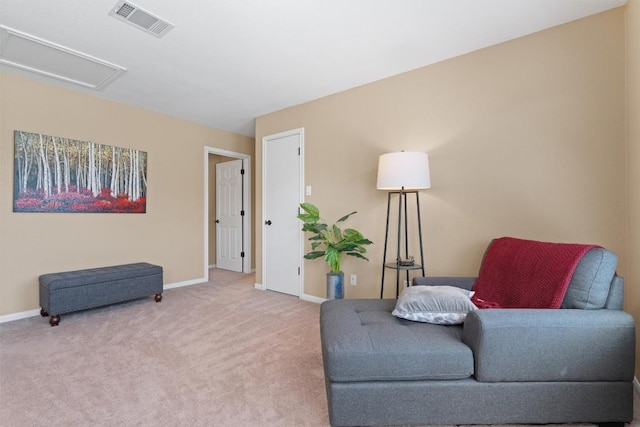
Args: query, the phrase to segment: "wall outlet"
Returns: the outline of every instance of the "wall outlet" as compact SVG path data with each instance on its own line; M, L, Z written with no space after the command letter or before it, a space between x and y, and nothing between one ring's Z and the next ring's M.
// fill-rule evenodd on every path
M350 285L353 286L357 286L357 275L355 274L351 274L350 277Z

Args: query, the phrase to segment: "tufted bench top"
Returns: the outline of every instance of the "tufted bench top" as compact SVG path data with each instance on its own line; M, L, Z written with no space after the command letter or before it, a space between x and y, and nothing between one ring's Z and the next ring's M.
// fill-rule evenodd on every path
M121 265L106 267L94 268L82 270L45 274L40 276L39 281L40 285L50 291L62 289L114 281L119 280L156 275L162 273L162 267L146 263L134 263L132 264Z

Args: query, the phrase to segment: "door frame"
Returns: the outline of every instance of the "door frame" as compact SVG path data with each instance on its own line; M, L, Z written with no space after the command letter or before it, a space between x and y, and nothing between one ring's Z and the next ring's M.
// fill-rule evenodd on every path
M214 154L244 160L243 189L243 203L245 214L243 218L243 246L245 254L243 264L243 273L251 273L252 258L251 219L252 206L251 203L251 155L212 147L205 146L204 149L204 277L209 278L209 190L209 155Z
M304 127L265 136L262 139L262 222L262 282L261 289L268 290L268 284L266 281L266 249L265 226L264 222L266 219L266 174L267 170L266 165L266 148L267 142L293 135L299 135L300 141L299 169L300 189L299 199L300 203L304 202L304 179L305 175L304 170ZM299 245L300 251L299 255L300 263L300 267L298 297L302 299L305 295L304 290L304 262L302 262L304 251L304 233L299 229Z

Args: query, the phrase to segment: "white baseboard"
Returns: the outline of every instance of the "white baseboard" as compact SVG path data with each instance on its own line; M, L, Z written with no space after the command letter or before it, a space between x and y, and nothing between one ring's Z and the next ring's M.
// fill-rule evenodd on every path
M300 299L311 302L320 304L327 300L327 299L314 296L312 295L304 294L300 296Z
M303 293L299 298L302 300L317 303L321 303L325 301L325 299L324 298L320 298L312 295L305 294ZM254 288L259 290L266 291L266 287L262 284L258 283L254 283Z
M208 269L212 269L216 268L216 264L211 264L213 265L209 265L208 268Z
M203 283L208 281L208 278L198 278L200 279L195 279L181 282L177 282L172 284L166 285L163 286L164 290L166 290L180 287L198 284Z
M640 382L639 382L637 377L634 376L634 378L633 382L635 391L639 394L640 394Z
M34 309L26 311L0 316L0 324L3 323L22 319L41 315L40 314L40 309ZM200 278L187 281L172 283L173 284L164 285L162 289L166 290L186 286L207 282L209 278Z
M0 316L0 323L10 322L11 321L18 320L31 317L38 316L40 315L40 309L34 309L32 310L25 311L17 313L16 313Z

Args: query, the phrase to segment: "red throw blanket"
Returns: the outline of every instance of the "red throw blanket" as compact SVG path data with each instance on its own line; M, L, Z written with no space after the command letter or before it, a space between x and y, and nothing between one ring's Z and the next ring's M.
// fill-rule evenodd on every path
M591 249L599 246L575 244L551 243L505 237L493 240L486 253L478 278L473 287L475 293L471 301L480 308L560 308L573 273L582 256Z

